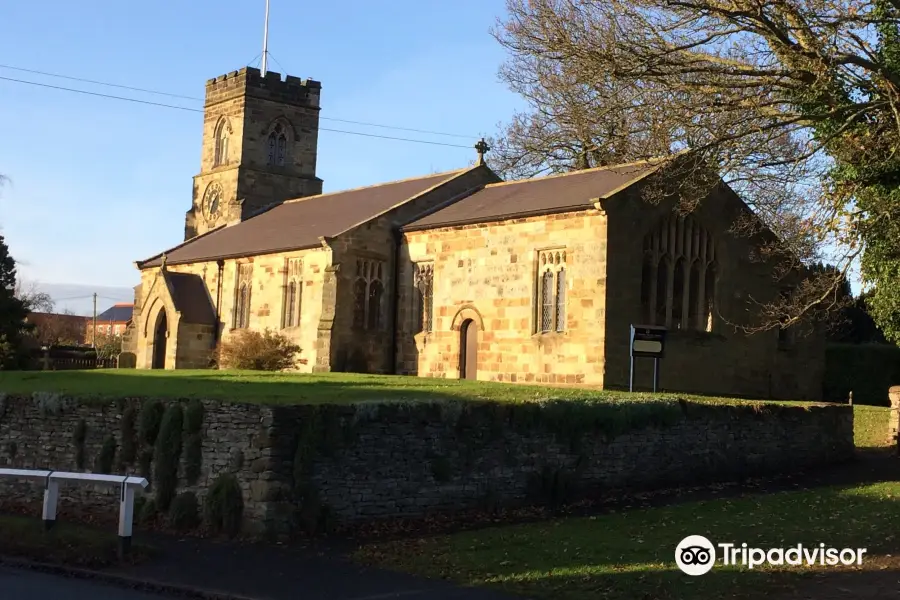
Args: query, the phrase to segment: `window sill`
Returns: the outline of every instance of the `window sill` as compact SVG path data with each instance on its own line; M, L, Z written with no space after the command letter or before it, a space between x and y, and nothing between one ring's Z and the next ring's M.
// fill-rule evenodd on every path
M550 331L546 332L538 332L531 335L532 339L555 339L564 338L568 336L568 331Z

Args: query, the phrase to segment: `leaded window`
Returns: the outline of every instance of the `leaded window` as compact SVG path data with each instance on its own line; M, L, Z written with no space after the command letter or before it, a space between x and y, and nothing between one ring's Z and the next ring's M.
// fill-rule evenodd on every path
M537 333L564 332L566 327L566 282L565 275L566 251L562 249L541 251L538 256L537 302L536 313Z
M417 332L431 332L433 324L433 264L429 263L420 263L415 265L415 281L416 299L415 324Z
M356 278L354 284L354 304L353 325L355 329L374 330L380 329L384 326L383 313L383 305L384 287L383 278L384 266L383 261L368 259L358 259L357 263Z

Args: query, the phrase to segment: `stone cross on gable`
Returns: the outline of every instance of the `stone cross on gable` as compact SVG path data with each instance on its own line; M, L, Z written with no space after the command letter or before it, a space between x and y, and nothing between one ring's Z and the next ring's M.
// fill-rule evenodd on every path
M485 165L484 154L491 149L483 138L474 146L478 154L477 165Z
M160 266L161 270L166 268L167 257L165 253L163 253L161 257L161 261Z

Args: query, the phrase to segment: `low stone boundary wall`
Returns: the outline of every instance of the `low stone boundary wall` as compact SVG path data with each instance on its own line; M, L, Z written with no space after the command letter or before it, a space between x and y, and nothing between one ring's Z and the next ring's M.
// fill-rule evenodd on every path
M154 481L159 478L177 482L177 492L193 491L202 502L215 479L231 473L241 489L245 530L282 536L335 521L350 522L377 518L421 516L430 512L522 503L561 503L581 496L611 493L615 489L645 489L739 479L746 476L799 470L846 461L854 455L852 407L844 405L716 404L671 400L606 402L558 401L520 404L485 402L364 403L349 405L272 406L223 402L123 399L103 404L37 393L29 397L0 395L0 466L97 471L109 467L113 472L147 475L156 491L176 484ZM63 490L63 501L114 506L114 497L92 490ZM0 484L0 502L41 496L39 489Z

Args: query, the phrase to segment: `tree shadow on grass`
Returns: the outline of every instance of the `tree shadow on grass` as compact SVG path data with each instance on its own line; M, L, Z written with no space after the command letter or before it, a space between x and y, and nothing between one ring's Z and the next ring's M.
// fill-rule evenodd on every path
M819 489L712 500L598 516L486 529L427 540L375 544L364 548L357 557L367 562L433 577L448 578L466 584L487 585L535 599L584 600L588 598L686 600L717 598L866 598L895 597L900 570L900 542L893 533L900 518L900 483L886 482L867 486ZM714 544L727 543L762 548L820 547L867 549L861 567L772 567L765 570L723 567L720 560L710 573L693 578L678 571L675 562L675 546L688 535L703 535Z

